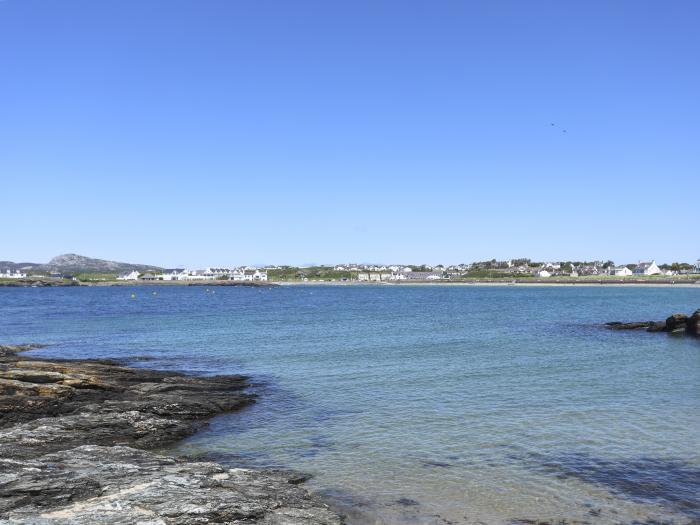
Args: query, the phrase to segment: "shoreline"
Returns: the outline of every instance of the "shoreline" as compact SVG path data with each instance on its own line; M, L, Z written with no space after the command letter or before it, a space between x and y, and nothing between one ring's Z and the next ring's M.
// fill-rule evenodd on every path
M217 463L148 452L168 446L198 431L215 415L239 410L254 402L255 396L247 392L250 385L244 375L200 376L130 367L119 361L84 359L69 360L21 355L42 345L0 346L0 465L3 475L0 485L0 521L7 523L87 523L99 525L145 522L156 524L250 522L320 525L341 525L344 520L326 504L299 485L308 478L296 472L232 468Z
M152 286L175 287L181 286L200 287L229 287L270 288L290 286L450 286L499 286L532 287L584 286L593 287L665 287L700 288L700 278L696 279L620 280L607 279L557 280L542 279L532 280L510 280L502 279L487 280L483 279L465 280L447 280L425 281L421 280L369 282L353 281L284 281L250 282L209 280L205 281L108 281L86 282L40 280L0 281L0 288L25 288L106 287L135 287Z
M320 281L298 282L289 281L276 283L282 286L301 286L305 285L312 286L402 286L406 287L415 286L479 286L486 287L490 286L503 287L507 286L522 287L569 287L573 286L604 287L667 287L700 288L700 280L691 282L683 281L668 282L632 281L622 282L616 281L610 282L602 281L549 281L541 280L528 282L496 281L417 281L379 282L336 282Z

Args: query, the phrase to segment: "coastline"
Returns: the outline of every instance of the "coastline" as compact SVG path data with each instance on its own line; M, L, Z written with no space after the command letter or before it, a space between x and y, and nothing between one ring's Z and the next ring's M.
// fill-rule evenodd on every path
M638 280L612 279L595 280L591 279L571 280L552 280L548 279L518 280L497 279L491 280L480 279L468 280L453 280L425 281L421 280L401 281L368 282L354 281L287 281L249 282L209 280L205 281L108 281L86 282L41 280L37 281L30 280L16 281L0 281L0 288L89 287L138 287L149 286L176 287L180 286L201 287L231 287L272 288L282 286L441 286L504 286L527 287L569 287L573 286L604 287L663 287L700 288L700 278L694 279L670 279Z
M0 520L4 523L81 523L99 524L147 522L151 524L222 523L236 521L320 525L340 525L344 520L300 485L307 478L294 472L229 468L220 464L148 452L167 446L197 431L214 415L239 410L254 402L254 396L247 392L247 377L233 375L204 377L129 367L117 361L84 359L78 360L48 359L20 354L42 345L0 346L0 464L4 473L0 483Z
M304 285L313 286L402 286L406 287L417 286L473 286L486 287L492 286L501 287L511 286L518 287L570 287L574 286L587 287L667 287L700 288L700 280L687 280L671 282L663 281L593 281L589 280L577 281L551 281L541 280L525 282L521 281L514 282L502 280L498 281L421 281L382 282L343 282L311 281L305 282L289 281L275 283L281 286L300 286Z

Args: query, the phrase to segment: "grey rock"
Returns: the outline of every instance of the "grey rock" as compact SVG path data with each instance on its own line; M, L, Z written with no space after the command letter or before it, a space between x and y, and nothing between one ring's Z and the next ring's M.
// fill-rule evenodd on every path
M245 523L317 525L342 523L342 518L301 486L306 477L297 473L226 468L216 463L193 461L153 454L142 449L162 447L196 431L213 415L242 408L255 400L246 390L249 384L243 376L190 377L179 373L130 368L110 360L47 360L22 357L20 353L37 345L0 346L0 524L64 524L68 525Z
M649 332L663 332L677 334L700 335L700 308L690 316L680 313L673 314L664 321L618 322L609 322L604 325L611 330L633 330L645 328Z
M94 525L122 523L163 524L246 523L276 524L341 524L341 518L299 486L290 482L290 477L285 472L227 468L215 463L185 461L127 447L105 447L86 445L22 462L12 459L1 459L0 494L0 512L4 517L3 524L47 524Z

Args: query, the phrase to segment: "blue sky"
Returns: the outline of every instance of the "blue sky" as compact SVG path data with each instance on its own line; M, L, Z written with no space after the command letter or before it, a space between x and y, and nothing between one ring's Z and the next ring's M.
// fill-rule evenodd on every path
M42 261L63 252L170 266L249 263L374 262L454 263L493 258L530 257L535 259L694 260L700 256L697 228L700 169L700 6L697 2L605 1L484 1L480 2L145 0L0 0L0 193L0 259Z

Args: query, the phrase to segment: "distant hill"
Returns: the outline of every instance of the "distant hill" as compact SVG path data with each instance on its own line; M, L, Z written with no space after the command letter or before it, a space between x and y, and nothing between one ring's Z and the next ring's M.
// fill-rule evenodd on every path
M37 267L41 266L39 263L23 262L16 263L11 261L0 261L0 271L4 271L8 269L12 271L20 270L25 271L30 271Z
M8 261L0 261L0 270L10 269L27 271L32 273L47 272L74 273L118 273L127 272L135 270L140 272L153 271L160 271L163 269L156 266L141 264L136 264L97 259L74 254L64 254L53 258L47 264L29 263L16 263Z

